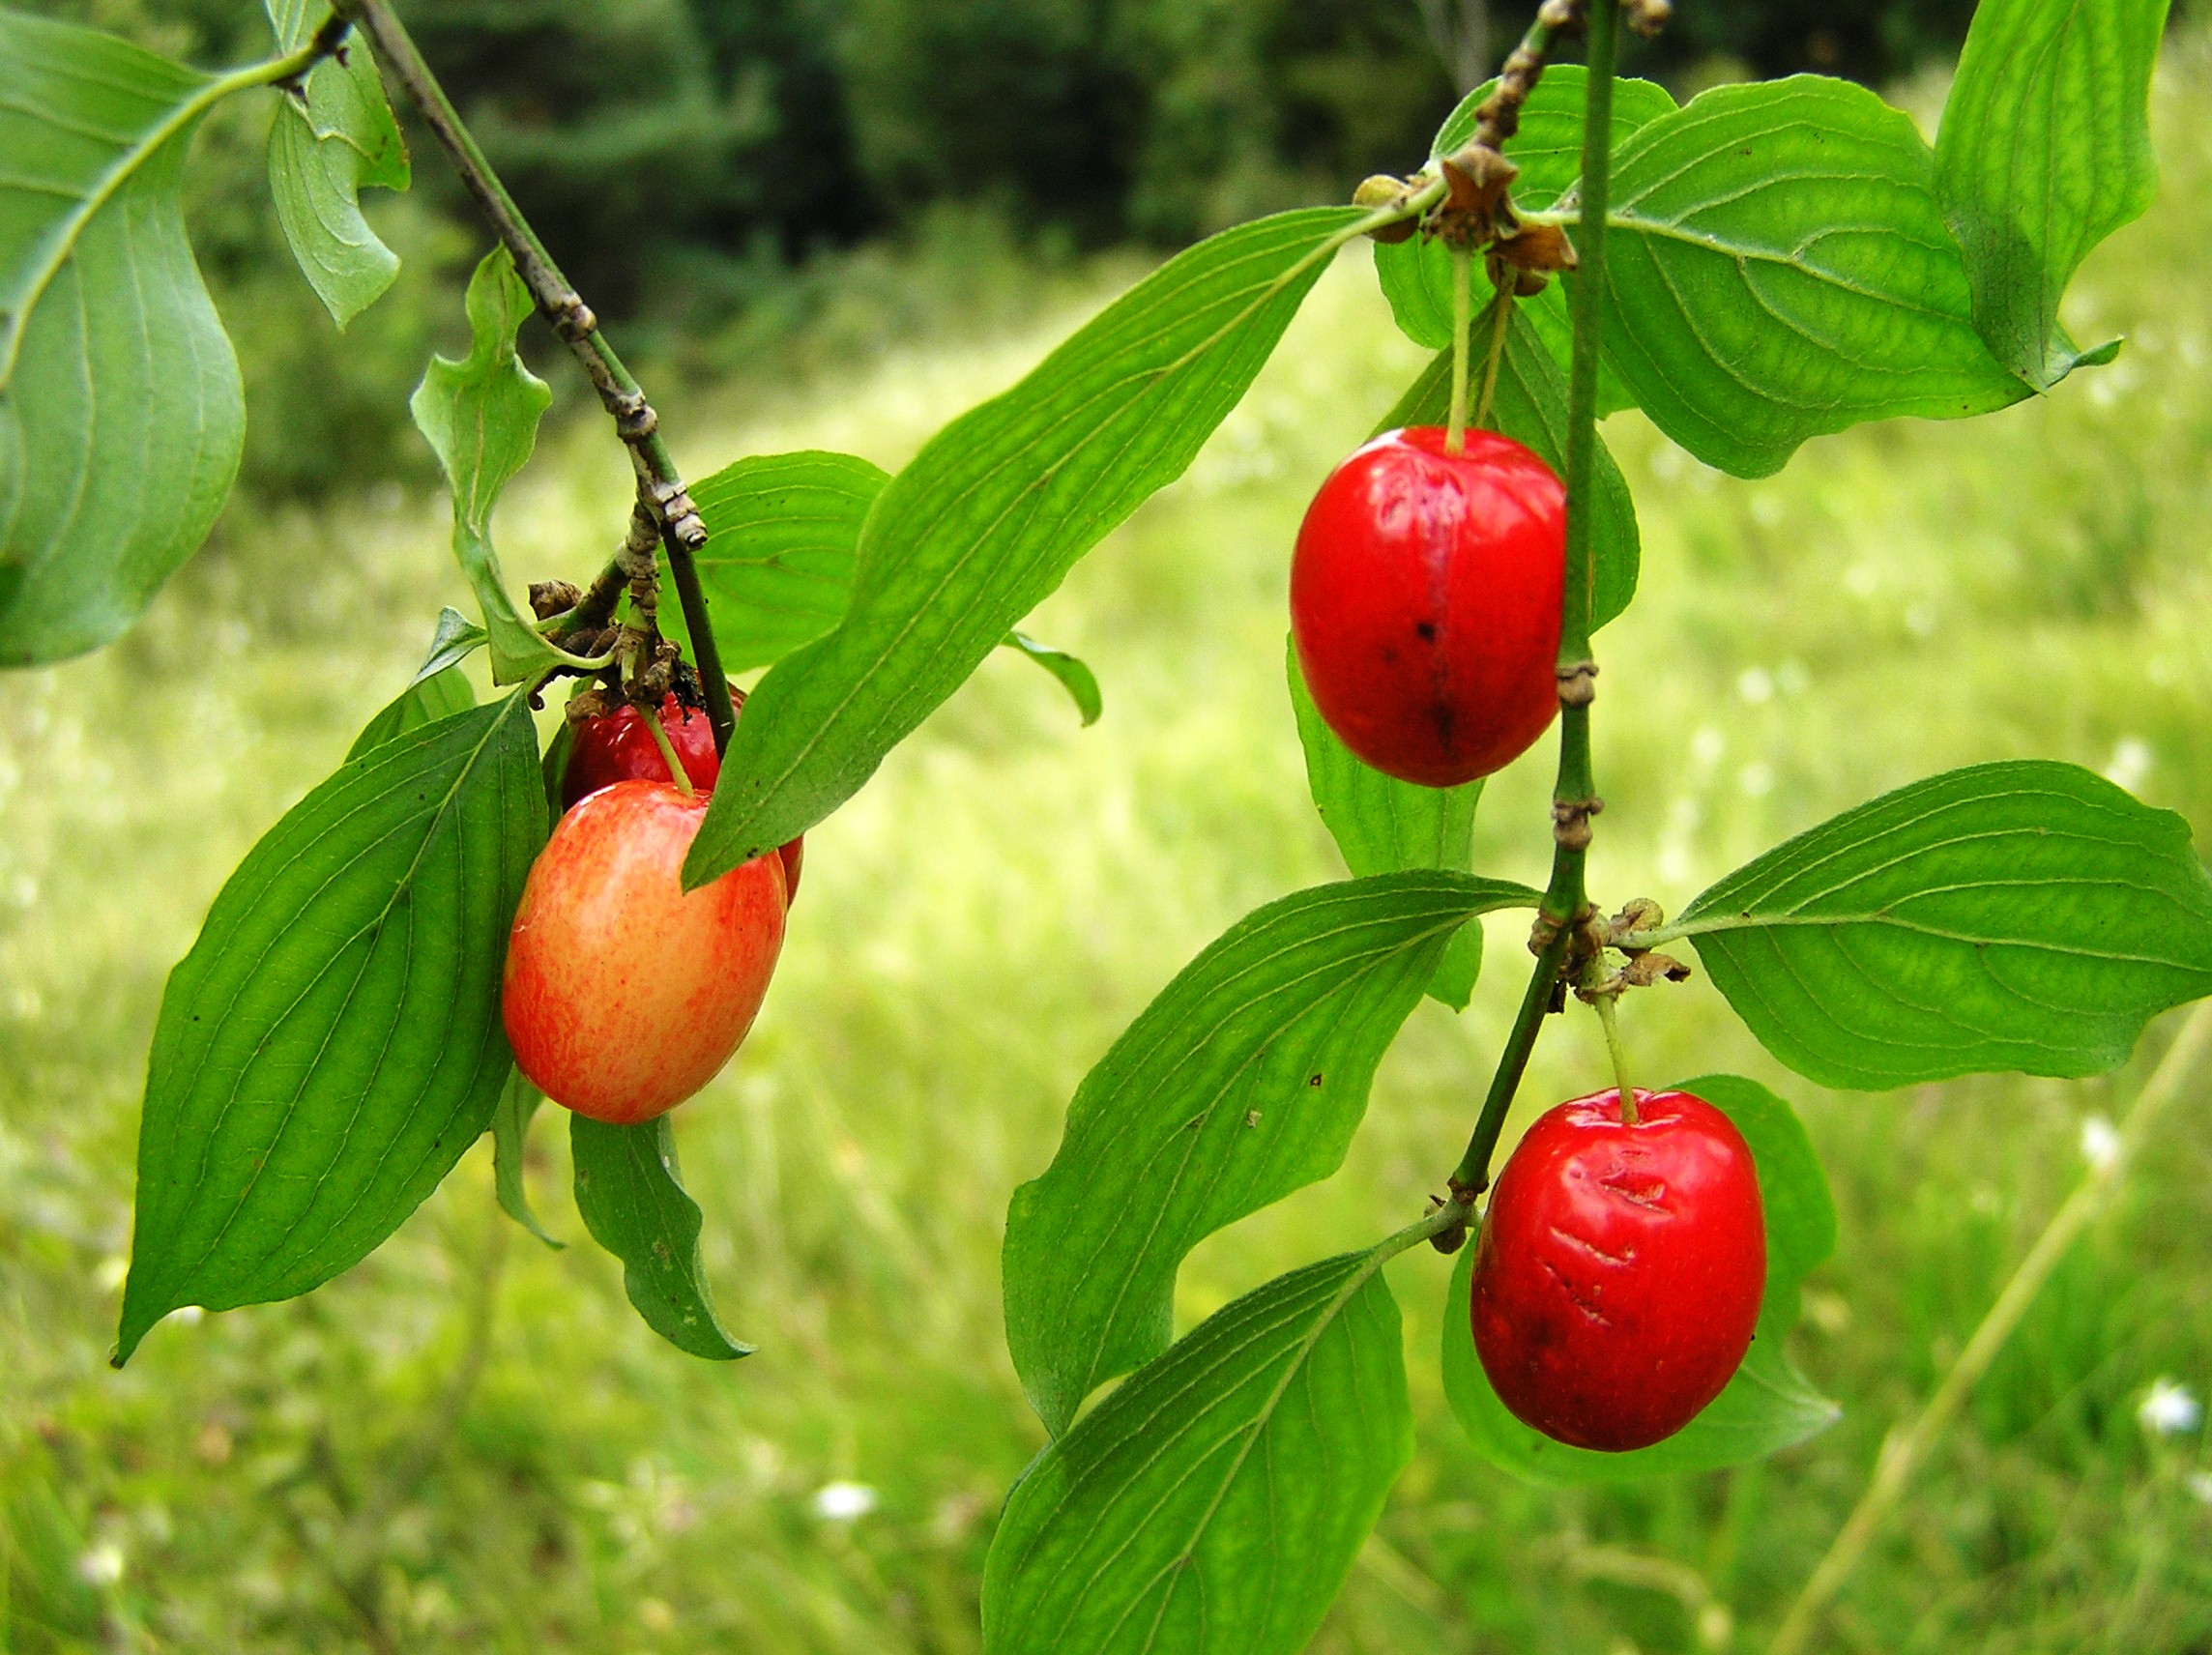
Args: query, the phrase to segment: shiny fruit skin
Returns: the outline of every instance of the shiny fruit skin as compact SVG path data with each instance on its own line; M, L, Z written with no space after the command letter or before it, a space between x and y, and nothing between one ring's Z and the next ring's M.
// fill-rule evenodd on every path
M1472 1275L1471 1321L1476 1350L1494 1390L1516 1418L1559 1441L1589 1449L1626 1452L1674 1436L1717 1396L1740 1364L1754 1334L1765 1283L1766 1256L1762 1205L1752 1153L1727 1116L1693 1093L1638 1089L1638 1122L1622 1124L1616 1089L1559 1104L1532 1125L1499 1176L1487 1208Z
M529 874L510 935L502 991L505 1027L521 1071L553 1100L598 1120L624 1125L655 1118L698 1090L721 1069L748 1032L767 991L782 943L787 902L781 857L761 856L689 894L680 888L681 868L707 806L704 794L686 798L672 784L632 780L596 791L562 817Z
M1456 786L1495 772L1534 743L1556 715L1564 575L1565 504L1561 483L1546 464L1524 446L1490 431L1468 430L1464 454L1447 456L1441 427L1413 427L1382 434L1353 452L1324 480L1300 526L1290 581L1293 634L1301 672L1323 719L1363 763L1400 779L1436 787Z
M564 809L616 782L629 779L673 782L668 767L638 708L623 704L610 713L585 720L577 727L561 784ZM718 779L721 764L708 716L702 709L684 707L673 692L665 698L660 712L661 724L692 786L701 794L711 793ZM779 848L786 875L787 899L796 899L803 857L802 835ZM734 709L742 710L743 692L731 686Z

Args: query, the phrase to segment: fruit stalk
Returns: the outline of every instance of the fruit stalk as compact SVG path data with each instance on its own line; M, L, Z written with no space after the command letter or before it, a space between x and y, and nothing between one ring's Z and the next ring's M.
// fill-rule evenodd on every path
M1597 0L1587 15L1587 72L1580 221L1575 236L1578 268L1571 297L1574 328L1567 443L1566 574L1558 663L1560 749L1554 793L1555 860L1540 911L1543 944L1466 1151L1449 1183L1455 1197L1470 1200L1488 1186L1490 1159L1545 1016L1551 1011L1574 929L1587 902L1585 874L1591 817L1599 807L1591 766L1588 723L1595 670L1589 638L1592 585L1592 500L1604 276L1604 243L1610 193L1611 127L1619 18L1616 0Z
M600 330L595 313L566 278L471 134L404 26L384 0L334 0L334 13L368 40L390 79L406 93L502 244L506 245L539 309L583 366L631 455L641 500L656 521L688 625L716 743L724 746L736 720L715 653L693 560L707 534L657 424L657 415ZM601 575L588 600L572 610L561 635L604 624L621 590L621 579ZM587 604L604 603L603 611L587 613Z

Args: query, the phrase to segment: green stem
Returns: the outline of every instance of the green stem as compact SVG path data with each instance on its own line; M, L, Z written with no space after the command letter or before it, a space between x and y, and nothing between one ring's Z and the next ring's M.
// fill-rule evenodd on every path
M1624 1124L1635 1125L1638 1118L1636 1092L1630 1078L1624 1048L1618 1031L1616 999L1614 994L1600 995L1592 1003L1599 1017L1620 1101L1621 1118Z
M1551 934L1541 950L1470 1142L1450 1183L1455 1193L1475 1194L1488 1186L1490 1160L1557 983L1577 918L1586 904L1586 868L1589 818L1596 805L1589 739L1591 545L1598 375L1604 287L1605 232L1610 202L1611 123L1619 19L1617 0L1592 0L1587 22L1588 46L1580 225L1576 240L1579 264L1572 295L1573 340L1565 486L1568 509L1564 600L1558 664L1561 702L1559 756L1554 794L1555 854L1552 875L1539 912Z
M1497 383L1511 317L1512 294L1506 289L1500 288L1493 301L1491 336L1483 382L1473 416L1473 423L1479 427L1489 428Z
M1471 313L1470 281L1471 254L1462 246L1451 250L1452 267L1453 350L1451 384L1444 447L1445 455L1458 456L1464 452L1469 394Z
M657 707L638 709L647 721L648 727L669 771L674 784L684 798L695 798L695 791L686 771L676 753L671 740L662 723Z
M708 714L719 748L725 748L736 719L725 677L719 668L693 559L706 534L643 391L600 332L595 314L572 288L506 189L387 0L335 0L336 12L367 37L390 76L415 105L487 221L514 258L516 269L539 308L583 366L632 456L641 495L655 515L689 629ZM592 590L610 609L621 585L601 578ZM606 614L587 615L579 604L573 630L585 624L603 624Z

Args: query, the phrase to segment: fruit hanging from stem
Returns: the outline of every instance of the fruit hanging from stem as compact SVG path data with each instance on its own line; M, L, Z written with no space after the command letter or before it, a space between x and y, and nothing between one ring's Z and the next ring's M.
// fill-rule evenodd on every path
M1436 787L1455 786L1490 774L1534 744L1557 711L1557 665L1564 584L1565 500L1557 476L1526 447L1494 432L1468 430L1463 453L1449 454L1441 427L1412 427L1383 434L1355 450L1324 481L1299 530L1290 581L1293 634L1301 671L1324 720L1363 763L1401 779Z
M1636 1121L1624 1124L1617 1089L1561 1103L1538 1119L1515 1149L1490 1198L1474 1261L1470 1313L1476 1351L1493 1389L1515 1417L1557 1440L1591 1450L1623 1451L1648 1446L1680 1431L1717 1396L1742 1362L1758 1321L1767 1269L1763 1211L1752 1152L1726 1115L1694 1093L1636 1089Z
M510 933L503 987L505 1028L521 1071L550 1098L580 1114L620 1125L654 1119L699 1089L728 1061L750 1029L763 1001L783 941L787 896L782 858L765 854L691 893L681 888L681 869L708 804L704 793L687 798L667 782L625 780L594 792L564 815L530 871Z

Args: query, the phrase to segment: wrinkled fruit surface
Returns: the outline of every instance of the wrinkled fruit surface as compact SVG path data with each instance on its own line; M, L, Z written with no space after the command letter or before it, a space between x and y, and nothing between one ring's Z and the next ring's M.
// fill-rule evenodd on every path
M1338 466L1318 491L1298 533L1291 578L1292 631L1301 671L1321 715L1350 749L1367 765L1404 780L1443 788L1491 774L1532 745L1557 711L1557 668L1564 579L1565 506L1562 484L1543 461L1518 443L1489 431L1468 430L1464 454L1447 457L1441 427L1412 427L1374 438Z
M1484 1220L1472 1278L1471 1319L1477 1354L1497 1395L1519 1420L1558 1440L1583 1448L1622 1451L1648 1446L1682 1429L1723 1389L1747 1351L1758 1320L1767 1266L1762 1210L1752 1153L1732 1122L1715 1107L1688 1092L1638 1089L1639 1121L1623 1125L1616 1089L1559 1104L1532 1125L1499 1178Z
M786 895L781 858L764 855L687 895L680 887L681 867L707 807L704 794L687 798L667 782L624 781L592 794L562 817L528 877L510 935L503 990L505 1027L522 1072L556 1102L598 1119L622 1125L651 1119L693 1094L723 1066L747 1034L765 996L783 940Z
M588 719L577 727L560 791L565 810L601 789L623 780L674 781L640 710L624 704L608 714ZM713 792L721 769L710 720L702 709L686 708L670 692L660 710L661 724L692 786L702 794ZM796 898L803 857L802 835L780 848L789 898ZM745 695L731 685L733 705L742 711Z

